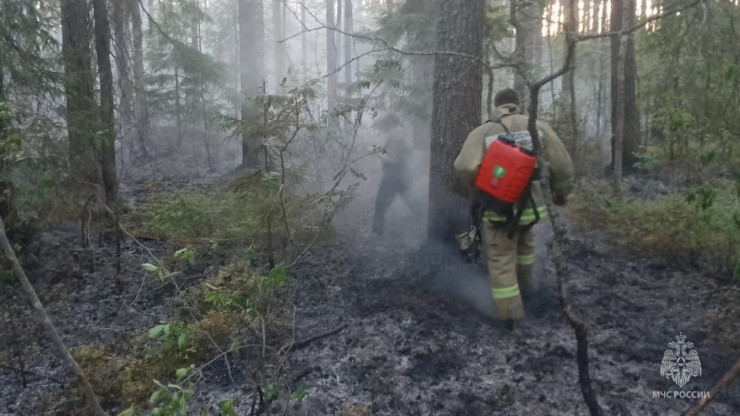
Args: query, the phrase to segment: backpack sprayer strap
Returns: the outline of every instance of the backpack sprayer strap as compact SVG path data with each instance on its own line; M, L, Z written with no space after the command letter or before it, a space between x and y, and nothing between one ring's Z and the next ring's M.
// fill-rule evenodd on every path
M526 206L528 202L530 202L534 215L534 220L524 227L536 224L540 219L539 211L536 206L531 191L531 181L538 180L539 178L539 168L535 168L529 183L526 188L519 201L515 204L516 208L516 212L510 212L507 216L507 221L509 225L509 229L508 238L512 239L518 230L520 221ZM491 119L486 122L492 122L501 125L507 135L511 136L511 133L507 126L503 123L501 117L495 119Z
M498 124L502 126L505 131L507 135L511 136L511 133L507 126L502 122L502 118L500 117L496 119L490 119L485 123L489 123L490 122Z

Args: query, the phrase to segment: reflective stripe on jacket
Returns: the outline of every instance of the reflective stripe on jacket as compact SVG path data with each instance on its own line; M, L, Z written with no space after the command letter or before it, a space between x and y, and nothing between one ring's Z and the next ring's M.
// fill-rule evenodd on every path
M491 142L493 137L506 132L500 123L488 122L477 128L470 133L454 163L457 185L455 191L464 195L469 195L474 188L475 180L486 151L486 144ZM552 192L556 197L565 198L572 190L574 178L574 168L571 158L562 142L548 124L538 121L537 126L544 158L549 164L550 184ZM518 113L518 106L511 104L506 104L496 108L492 116L494 120L500 120L514 136L527 131L529 118ZM526 223L535 220L533 209L537 209L542 219L547 215L539 179L531 183L531 190L534 207L529 201L525 206L520 223ZM506 221L506 218L491 211L486 211L483 218L492 222Z

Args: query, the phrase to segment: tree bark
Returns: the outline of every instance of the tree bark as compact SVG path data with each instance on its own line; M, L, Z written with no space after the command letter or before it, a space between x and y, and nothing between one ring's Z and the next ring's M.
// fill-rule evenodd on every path
M527 2L520 0L511 0L510 7L510 19L516 31L515 40L515 53L522 69L530 74L532 78L536 77L535 71L539 68L535 67L536 48L540 34L537 29L539 25L538 18L541 12L539 6L536 2ZM528 101L528 97L525 78L520 75L518 71L515 71L514 82L514 89L519 93L521 108L525 108Z
M60 356L73 371L82 383L82 388L87 400L89 406L96 416L107 416L100 406L98 398L87 378L70 353L47 314L36 293L20 264L14 252L8 239L2 219L0 219L0 243L4 254L9 261L11 261L14 273L19 280L23 288L30 300L47 334L51 339Z
M327 109L330 115L327 119L330 119L336 104L336 87L337 79L335 71L336 71L336 52L334 24L335 15L334 6L335 0L326 0L326 39L327 61Z
M128 137L127 132L133 122L133 107L132 105L134 94L129 65L130 57L128 45L130 13L124 8L124 4L120 1L112 1L112 12L113 32L115 44L115 49L116 66L118 73L118 84L120 92L119 113L120 123L119 134L122 141L126 141Z
M282 11L283 0L272 0L273 34L274 59L275 71L275 87L277 88L280 84L285 74L285 44L278 42L284 38L284 33Z
M625 75L627 47L627 36L617 36L612 46L616 45L616 54L612 50L612 57L615 61L612 65L613 71L612 77L613 113L613 150L612 148L613 159L614 189L617 194L621 193L622 171L623 164L622 156L625 128ZM630 0L619 0L615 1L615 7L621 7L619 18L621 19L621 27L626 27L629 18L627 17Z
M110 33L108 13L106 0L93 0L95 28L95 36L96 54L100 84L100 126L101 170L107 204L112 204L116 201L118 192L118 182L116 172L115 145L115 132L113 79L110 58Z
M344 32L349 34L353 32L353 7L352 0L346 0L344 8ZM344 81L346 93L347 96L351 96L351 90L350 86L352 82L352 65L347 65L344 69ZM346 63L352 59L352 36L344 35L344 59Z
M574 69L563 75L561 98L562 96L563 108L567 111L568 131L565 135L567 138L566 142L569 151L574 158L574 162L578 163L578 159L580 135L576 106L575 73ZM564 20L564 26L565 30L574 35L578 33L578 4L577 0L563 0ZM572 65L575 69L576 61L576 58L574 55Z
M260 108L249 99L260 94L263 87L264 71L264 27L263 4L262 0L239 0L239 34L241 74L240 74L242 99L241 116L243 122L250 122L259 117ZM261 145L260 139L251 137L242 132L242 168L257 168L259 164L259 152Z
M637 161L637 155L639 151L640 139L639 116L637 101L637 72L634 33L627 35L625 55L625 71L624 78L625 86L624 109L624 125L622 149L622 160L623 170L631 171L634 165ZM636 0L628 0L626 19L624 21L624 27L632 27L636 22Z
M89 16L86 0L61 0L62 31L63 43L62 52L65 72L64 81L65 96L67 104L66 117L68 133L69 157L71 173L79 180L94 183L100 183L97 156L95 149L95 134L98 118L93 90L94 82L94 74L91 68L91 53L88 41Z
M301 35L301 62L302 74L304 78L308 78L308 74L307 57L308 53L307 32L306 30L302 30ZM307 8L305 0L301 0L301 24L306 27L307 19Z
M182 131L181 109L180 98L180 90L179 69L176 63L174 67L175 95L175 102L176 124L176 139L179 147L182 145L183 138Z
M630 169L636 161L636 153L638 149L639 135L638 117L636 103L636 67L634 43L634 36L630 34L623 36L613 36L611 40L611 70L612 144L612 169L616 170L616 164L619 163L620 176L623 169ZM635 0L613 0L611 18L612 22L611 31L617 31L635 24Z
M128 0L131 14L133 46L134 80L135 98L136 135L142 154L146 157L148 153L146 145L149 137L151 127L149 113L147 93L147 88L145 84L143 40L142 29L142 22L140 8L138 0Z
M5 89L4 70L3 53L2 48L4 45L0 42L0 106L6 105ZM0 114L0 140L4 139L7 127L6 117ZM5 107L0 107L0 109L3 108Z
M433 134L431 150L428 236L429 240L454 241L454 235L466 225L467 204L451 193L454 186L453 163L469 132L481 124L482 101L482 66L479 60L440 54L435 57L432 128ZM482 57L483 47L485 8L485 0L442 0L439 5L437 21L437 50L452 51L478 57Z

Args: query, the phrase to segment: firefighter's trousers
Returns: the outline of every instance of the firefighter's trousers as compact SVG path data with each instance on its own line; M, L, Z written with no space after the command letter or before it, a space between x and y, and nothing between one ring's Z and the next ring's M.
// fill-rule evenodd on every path
M519 227L513 237L509 239L510 225L483 220L483 238L484 248L483 253L486 257L493 299L498 312L496 316L500 319L520 319L524 317L524 310L520 290L525 290L530 283L535 256L532 226Z
M412 212L416 215L420 215L421 213L412 200L410 190L409 179L401 173L397 173L391 169L386 169L380 185L375 205L373 220L373 231L377 234L382 234L384 229L385 213L397 195L400 196L403 201Z

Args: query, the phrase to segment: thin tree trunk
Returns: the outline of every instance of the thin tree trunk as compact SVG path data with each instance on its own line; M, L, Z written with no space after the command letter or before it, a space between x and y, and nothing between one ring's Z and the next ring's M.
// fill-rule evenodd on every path
M570 153L574 156L574 162L578 163L578 157L580 145L580 134L578 126L576 104L575 75L575 69L574 69L563 75L563 91L562 96L565 110L568 115L567 117L569 126L567 134ZM573 35L578 34L578 12L577 8L578 4L577 0L563 0L564 22L564 26L565 30ZM576 60L574 55L572 64L574 68L576 64Z
M237 75L234 78L234 91L240 91L240 79L241 75L240 64L240 36L239 27L240 29L239 20L239 4L240 0L234 0L233 21L232 19L235 43L234 41L234 47L233 68ZM241 99L237 99L235 102L235 117L239 118L241 114Z
M130 57L128 45L129 29L129 14L121 1L112 1L112 10L113 32L115 44L116 66L118 73L118 83L120 92L119 113L120 124L119 133L121 139L124 143L128 141L128 132L133 124L133 100L134 94L129 65Z
M615 113L614 118L616 123L613 127L614 133L614 147L613 151L614 159L613 163L614 173L614 189L617 194L621 194L622 170L622 147L624 142L625 124L625 64L628 44L628 40L627 36L618 36L618 49L616 63L616 90L614 100ZM621 15L622 23L622 27L627 27L629 17L627 17L629 4L629 0L621 0L622 11Z
M177 139L178 146L181 146L183 141L182 132L181 107L180 100L180 89L179 70L176 65L174 69L175 91L175 102L176 124L176 129Z
M110 58L110 32L106 0L93 0L95 28L95 35L96 55L100 80L100 99L101 145L101 169L107 204L112 204L116 201L118 192L118 182L116 173L115 150L115 130L113 86L113 79Z
M352 0L346 0L344 11L344 32L349 34L353 32L353 7ZM346 93L348 97L352 95L350 86L352 82L352 65L347 65L344 69L344 81ZM347 62L352 59L352 36L344 36L344 61Z
M342 47L343 43L342 34L339 33L339 31L335 31L335 39L334 43L336 50L336 56L337 60L336 67L337 69L339 67L342 61ZM337 8L336 12L335 27L340 30L342 29L343 25L343 8L344 0L337 0L336 6Z
M3 54L2 47L4 46L2 42L0 42L0 103L5 104L6 100L5 94L4 75L4 69ZM7 128L7 123L5 117L0 117L0 140L4 139ZM0 163L4 163L1 160Z
M148 105L147 90L145 82L143 40L142 29L142 22L140 8L138 0L128 0L129 2L132 24L134 75L135 101L136 134L140 149L145 157L148 155L147 147L151 127L150 122Z
M326 39L327 61L327 75L328 79L327 84L327 109L330 115L333 111L336 104L336 87L337 79L335 71L336 67L336 52L334 24L335 13L334 6L335 0L326 0ZM331 120L331 116L327 118Z
M537 30L538 24L539 6L534 2L525 2L521 0L511 0L510 5L510 19L516 30L515 43L515 53L521 69L530 74L531 78L535 76L534 72L536 71L535 64L536 45L540 36ZM515 71L514 84L514 89L519 93L521 102L521 107L526 108L528 97L525 80L518 71Z
M308 74L307 57L308 53L307 32L306 30L302 30L301 35L301 61L302 75L304 78L308 78ZM307 10L305 0L301 0L301 23L305 28L307 21Z
M601 0L595 0L593 3L593 11L592 15L591 30L590 28L591 33L598 33L599 31L599 17L601 2Z
M89 406L96 416L108 416L102 409L98 399L89 381L66 347L40 301L35 291L20 264L9 242L2 219L0 219L0 243L4 254L9 261L11 261L13 270L20 282L40 320L47 334L51 339L53 344L63 361L71 368L82 384L82 388L87 400Z
M203 133L204 146L206 151L207 161L209 172L214 170L210 145L210 132L207 105L205 97L205 85L201 79L199 82L199 96L203 121L204 135ZM200 53L202 53L202 44L200 23L198 24L196 29L197 41L197 48Z
M553 205L548 169L542 169L542 179L544 200L553 230L553 240L550 246L551 257L556 269L558 292L558 299L567 322L574 330L577 343L576 357L577 361L579 386L591 416L602 416L603 412L592 385L589 368L588 340L589 336L587 324L573 308L569 298L567 287L567 279L569 275L568 264L566 260L565 253L568 248L567 228L565 222ZM534 152L540 166L548 166L548 162L542 158L542 146L537 125L539 91L544 84L553 80L549 77L530 85L530 102L528 110L528 130L532 138ZM575 43L569 42L567 49L565 62L561 70L570 67L575 56Z
M280 43L278 42L284 38L282 11L282 0L272 0L273 28L273 39L275 74L275 87L277 88L280 84L285 74L285 63L284 59L285 55L284 43Z
M454 161L468 133L481 124L482 96L482 66L479 60L446 55L436 55L435 60L432 127L433 135L431 149L428 238L432 241L454 241L454 235L466 225L465 203L448 193L454 188L454 178L453 167ZM481 57L483 52L484 23L485 15L485 0L442 0L439 6L437 21L437 41L439 50L452 51L474 56Z

